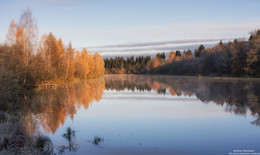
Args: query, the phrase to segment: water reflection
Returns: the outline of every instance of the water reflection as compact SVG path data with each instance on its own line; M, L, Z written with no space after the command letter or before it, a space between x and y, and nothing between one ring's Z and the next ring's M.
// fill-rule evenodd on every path
M65 123L68 116L73 120L74 116L80 107L87 109L92 105L93 101L98 101L102 99L102 96L105 89L110 90L122 91L126 89L132 91L147 91L156 90L158 94L164 94L168 92L173 96L179 96L183 95L188 97L195 95L200 100L205 103L213 102L219 105L224 106L226 111L241 115L246 115L249 110L254 117L257 119L251 123L258 126L260 125L260 80L244 80L203 78L199 79L194 77L183 77L161 76L131 75L107 75L103 78L92 80L80 81L61 85L55 89L45 89L39 90L34 94L29 103L25 102L20 106L22 107L21 112L29 134L36 133L41 126L46 134L50 133L54 134L59 127Z
M194 95L200 100L205 103L213 102L218 105L225 106L225 110L240 115L246 115L249 109L251 114L256 117L255 121L251 122L251 124L258 126L260 125L260 80L250 79L249 80L243 79L225 79L207 78L185 77L159 76L153 76L125 75L105 75L106 85L106 89L121 91L125 90L138 91L147 91L156 90L158 94L165 94L167 89L172 96L182 96L180 95L190 96Z
M38 131L41 126L44 132L48 134L50 133L54 134L58 128L62 125L63 126L68 116L73 120L74 116L77 112L77 110L81 108L88 109L92 105L93 101L98 101L102 99L102 95L105 89L105 82L103 78L98 79L82 81L64 84L59 86L55 89L47 89L35 90L37 91L34 95L31 100L31 104L24 103L21 107L23 107L21 110L24 122L29 133L34 133Z
M119 91L123 91L127 90L132 91L148 92L155 91L162 96L184 96L189 97L194 96L205 103L213 102L218 105L223 106L227 112L231 112L238 115L245 115L249 113L255 117L255 120L250 123L260 127L260 80L224 79L186 77L135 75L107 75L103 78L93 80L79 81L60 85L55 89L37 89L24 97L19 99L17 103L13 103L1 109L6 109L0 113L0 141L0 155L2 150L14 149L16 154L31 146L38 149L32 151L45 152L52 151L53 148L52 143L48 137L42 136L41 129L48 135L54 134L63 125L69 117L72 121L80 108L88 109L92 105L94 101L100 101L105 90L109 91L114 90ZM68 145L62 145L58 147L58 152L63 153L67 151L74 152L78 150L79 146L76 142L75 135L75 131L70 128L62 135L66 140ZM100 143L104 141L103 138L95 137L92 144L99 146ZM175 100L177 97L174 97L169 100ZM147 99L143 102L149 102ZM11 134L6 134L8 132Z

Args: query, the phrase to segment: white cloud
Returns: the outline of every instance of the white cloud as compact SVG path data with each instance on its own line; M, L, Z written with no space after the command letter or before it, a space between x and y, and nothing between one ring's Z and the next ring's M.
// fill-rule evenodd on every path
M232 40L235 38L215 38L211 39L195 39L179 40L164 41L150 42L133 43L118 44L114 45L95 46L91 47L86 47L89 49L106 48L104 49L111 48L119 48L134 47L138 47L153 46L164 45L175 44L179 45L180 44L184 44L195 43L204 42L202 43L209 42L214 42L222 40Z

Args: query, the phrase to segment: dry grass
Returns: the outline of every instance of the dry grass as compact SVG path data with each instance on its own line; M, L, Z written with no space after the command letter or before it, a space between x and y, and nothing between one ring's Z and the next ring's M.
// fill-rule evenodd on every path
M19 116L18 116L4 112L0 112L0 154L22 154L27 155L48 154L52 154L53 150L53 146L51 141L48 137L44 136L29 136L22 126L19 120Z

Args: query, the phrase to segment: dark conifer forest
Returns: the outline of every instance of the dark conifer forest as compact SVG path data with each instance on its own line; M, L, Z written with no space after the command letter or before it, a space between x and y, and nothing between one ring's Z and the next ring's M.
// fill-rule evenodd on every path
M105 65L106 73L119 74L161 74L180 75L199 76L197 75L206 76L211 76L254 77L260 77L260 30L255 30L257 31L251 32L250 38L246 41L240 41L235 39L233 42L224 43L221 41L215 46L211 48L206 48L202 45L200 45L197 50L196 48L193 53L191 50L183 51L177 50L170 53L167 59L164 53L158 53L153 59L149 56L140 56L135 58L134 56L125 58L121 57L109 58L104 59Z

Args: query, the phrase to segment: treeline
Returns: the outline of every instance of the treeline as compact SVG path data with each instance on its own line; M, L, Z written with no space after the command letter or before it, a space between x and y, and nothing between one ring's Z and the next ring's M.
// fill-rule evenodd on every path
M215 47L211 48L205 49L203 45L202 45L195 51L193 56L188 58L182 57L178 60L174 59L165 65L161 65L157 68L155 72L161 74L187 75L194 75L217 76L225 76L248 77L260 77L260 30L259 30L252 33L248 41L241 41L235 40L224 45L221 40Z
M105 66L107 73L141 73L162 74L183 75L187 75L220 76L225 76L248 77L260 77L260 30L252 32L250 37L248 41L241 41L235 40L231 42L225 44L221 41L213 48L206 48L201 44L193 53L191 50L183 51L173 51L169 54L167 60L164 53L158 53L155 58L151 59L145 63L142 70L138 70L138 66L134 71L130 70L123 70L123 72L117 72L119 67L115 67L110 64L118 64L118 58L112 59L105 59L106 64ZM134 59L133 57L130 58Z
M185 51L184 50L182 55L181 51L177 50L176 52L172 51L168 57L167 61L166 58L165 53L157 53L155 58L152 59L151 56L140 56L135 58L134 56L128 57L126 59L123 57L118 57L107 59L109 58L104 59L105 65L105 73L108 74L155 74L158 72L157 67L165 65L173 60L180 60L180 58L191 58L192 54L191 50Z
M42 36L39 42L37 41L38 31L37 22L32 16L31 10L27 9L20 18L19 22L12 21L10 24L6 39L6 43L4 45L0 45L0 64L1 84L6 83L16 83L20 87L29 87L34 84L52 82L61 82L76 79L85 79L99 77L104 73L104 63L101 57L98 53L92 54L88 53L86 49L80 51L73 49L70 42L66 47L61 38L57 38L51 33Z
M146 73L148 69L147 66L148 66L148 62L150 62L151 58L150 56L145 56L147 57L141 56L134 58L134 56L130 57L127 57L126 59L122 57L117 57L108 59L107 57L104 61L105 65L106 73L126 74L126 73L130 74L131 73L138 74L142 73Z

